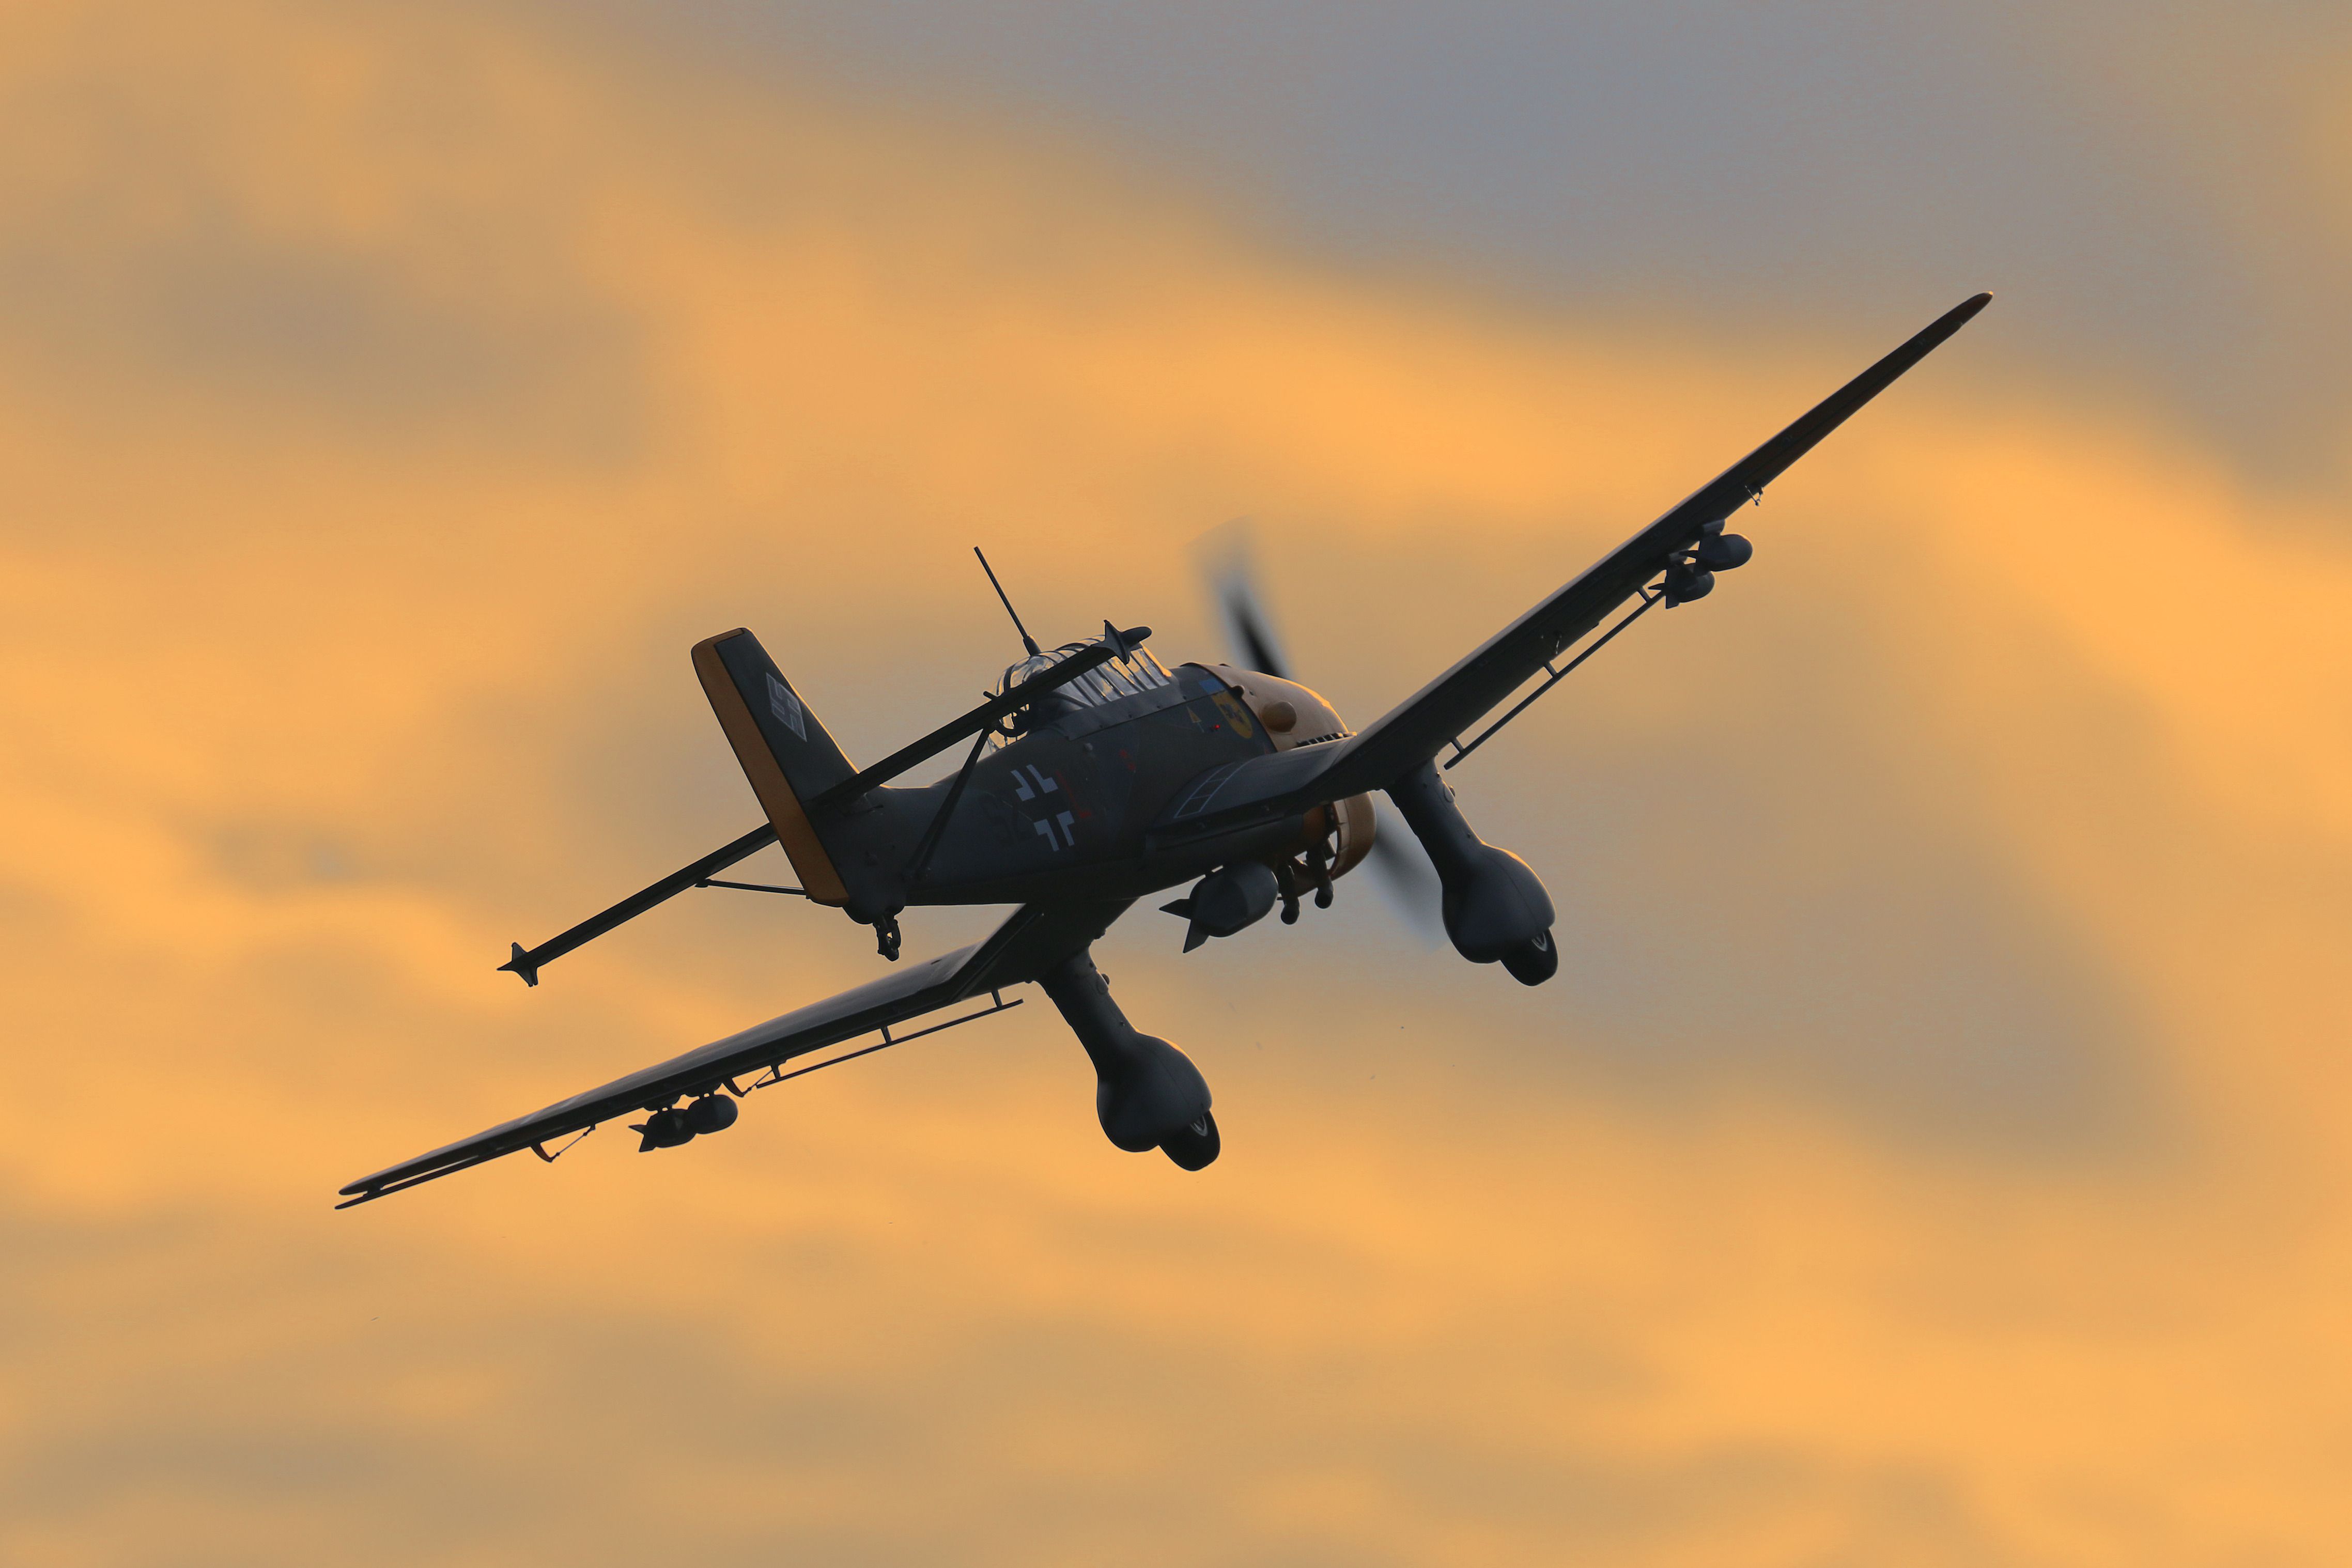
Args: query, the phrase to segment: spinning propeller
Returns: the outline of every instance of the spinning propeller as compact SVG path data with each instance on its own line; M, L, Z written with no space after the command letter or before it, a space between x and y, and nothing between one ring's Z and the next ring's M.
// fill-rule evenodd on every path
M1198 556L1241 665L1282 680L1296 680L1273 631L1258 591L1246 520L1236 520L1204 539ZM1444 936L1440 914L1442 892L1436 873L1422 850L1381 807L1384 822L1376 831L1366 864L1374 871L1385 899L1417 936L1433 946Z

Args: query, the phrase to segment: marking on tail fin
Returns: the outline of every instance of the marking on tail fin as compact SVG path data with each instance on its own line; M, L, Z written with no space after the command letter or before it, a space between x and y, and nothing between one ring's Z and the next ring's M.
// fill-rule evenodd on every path
M786 685L772 672L766 678L771 708L775 716L801 740L806 740L803 705Z
M759 727L746 692L738 687L719 652L719 644L747 633L740 628L696 644L692 656L698 677L746 777L767 814L804 891L814 903L839 908L848 901L847 888Z

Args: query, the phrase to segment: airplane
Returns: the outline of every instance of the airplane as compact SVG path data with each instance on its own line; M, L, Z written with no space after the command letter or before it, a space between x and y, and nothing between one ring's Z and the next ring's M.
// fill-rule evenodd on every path
M1090 957L1090 946L1140 898L1190 883L1165 909L1185 921L1184 951L1238 935L1279 907L1287 924L1376 851L1375 792L1385 794L1435 869L1444 932L1460 956L1537 986L1557 972L1553 904L1526 862L1477 836L1442 777L1651 608L1692 604L1754 552L1726 523L1800 457L1983 309L1990 293L1955 307L1365 728L1352 731L1321 695L1288 678L1247 595L1229 604L1251 664L1161 664L1146 649L1150 628L1117 628L1046 651L1031 637L983 555L981 562L1027 650L981 705L866 768L856 768L751 632L737 628L695 645L692 666L767 821L730 843L499 967L535 987L546 964L691 887L794 893L872 928L881 958L897 961L907 907L1012 904L1016 909L987 937L347 1184L337 1208L355 1207L528 1148L549 1162L601 1124L636 1113L641 1152L678 1146L731 1127L750 1092L1020 1005L1005 989L1036 984L1078 1039L1097 1073L1097 1118L1112 1145L1198 1171L1218 1158L1222 1143L1204 1076L1182 1051L1130 1025ZM797 887L721 881L717 874L771 844L782 846ZM921 789L890 781L969 741L957 771ZM879 1040L788 1071L797 1059L878 1032ZM971 1009L918 1030L902 1026L962 1006ZM1544 677L1498 717L1487 717L1537 676Z

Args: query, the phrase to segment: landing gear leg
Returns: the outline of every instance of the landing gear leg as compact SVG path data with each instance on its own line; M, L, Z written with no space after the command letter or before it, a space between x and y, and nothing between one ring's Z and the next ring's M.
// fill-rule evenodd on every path
M873 923L877 937L878 954L887 960L895 962L899 956L902 936L901 929L895 915L886 915Z
M1137 1032L1108 995L1108 985L1083 950L1043 974L1039 981L1087 1051L1097 1073L1097 1114L1106 1134L1115 1145L1132 1154L1160 1147L1184 1170L1200 1170L1216 1157L1221 1145L1210 1111L1211 1098L1206 1083L1192 1062L1168 1041Z
M1425 762L1391 785L1388 791L1407 824L1429 853L1444 888L1444 920L1449 937L1461 956L1479 964L1501 961L1522 984L1538 985L1556 972L1559 958L1550 933L1555 910L1538 877L1518 857L1482 841L1465 821L1433 764Z

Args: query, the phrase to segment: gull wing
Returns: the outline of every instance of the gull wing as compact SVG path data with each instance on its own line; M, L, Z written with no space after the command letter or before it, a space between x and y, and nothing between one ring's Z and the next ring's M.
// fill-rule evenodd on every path
M1221 832L1369 790L1385 789L1436 755L1658 575L1676 554L1694 546L1705 527L1722 521L1981 310L1992 297L1984 292L1951 309L1454 664L1406 701L1345 741L1278 753L1228 766L1226 777L1179 793L1180 807L1154 833L1159 841Z
M1125 900L1030 904L1020 908L986 939L846 991L350 1183L341 1189L347 1207L644 1110L667 1106L680 1096L710 1093L730 1077L772 1069L798 1056L1013 985L1027 982L1098 937L1129 904Z

